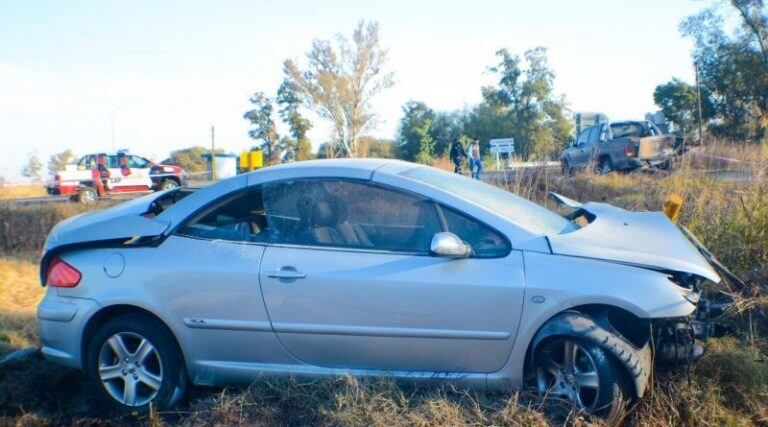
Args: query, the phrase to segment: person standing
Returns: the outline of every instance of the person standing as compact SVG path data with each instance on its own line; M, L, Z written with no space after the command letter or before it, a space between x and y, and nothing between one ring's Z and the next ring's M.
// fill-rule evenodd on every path
M480 154L479 145L476 140L471 143L469 151L469 166L471 177L477 179L481 179L482 165L482 160Z
M461 165L464 157L467 157L467 154L463 146L459 140L456 140L452 145L450 151L450 156L455 166L453 173L462 174Z

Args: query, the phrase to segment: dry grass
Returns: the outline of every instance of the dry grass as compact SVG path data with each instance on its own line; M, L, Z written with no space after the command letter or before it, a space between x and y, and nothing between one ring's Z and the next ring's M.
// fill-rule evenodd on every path
M41 184L30 184L28 185L0 185L0 200L27 198L42 197L46 196L46 190Z
M37 341L34 318L34 311L36 305L42 297L43 290L37 279L37 265L28 259L0 258L0 357L14 349L22 348L37 345Z
M729 336L709 341L708 352L692 369L690 381L684 373L658 373L651 391L625 421L628 425L655 426L699 425L703 426L738 425L768 425L768 301L768 185L763 174L756 180L724 180L719 176L701 172L700 158L690 157L675 174L583 175L564 179L546 170L525 172L507 179L506 187L515 192L551 206L545 195L549 189L583 201L603 201L634 210L659 210L669 193L681 194L685 201L681 222L691 228L717 256L749 282L745 288L726 290L739 300L738 310L728 313L722 322ZM81 374L36 360L15 362L0 370L0 424L35 425L109 425L131 423L155 425L426 425L583 425L598 422L526 393L487 393L454 389L448 386L416 389L397 385L389 379L371 380L344 377L304 384L287 379L259 379L246 389L195 389L177 412L157 413L138 419L133 417L117 418L92 403ZM41 293L34 256L15 256L0 258L0 353L36 343L33 312ZM28 221L37 233L43 233L61 213L24 212L37 219ZM762 155L764 148L744 150L722 146L717 153L732 155ZM756 165L752 170L758 173L765 170ZM766 157L758 157L763 164L768 164Z
M23 253L39 251L42 247L47 236L52 228L62 220L90 210L103 208L110 205L108 201L87 205L70 203L56 204L41 204L25 206L15 206L8 204L0 204L0 251L11 254Z

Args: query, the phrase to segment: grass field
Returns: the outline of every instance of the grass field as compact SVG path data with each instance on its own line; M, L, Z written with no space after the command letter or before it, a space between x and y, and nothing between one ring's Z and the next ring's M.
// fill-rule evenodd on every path
M717 289L732 296L739 303L721 320L727 335L710 341L706 355L691 370L690 381L684 372L658 372L652 389L625 421L629 424L649 426L684 425L768 425L768 191L765 174L768 156L764 147L745 151L725 146L711 155L741 156L755 162L744 165L760 178L748 181L724 181L699 172L704 169L721 167L719 160L700 157L681 166L681 170L670 175L635 174L562 178L536 175L527 182L508 183L508 189L553 207L545 195L550 189L576 199L603 201L632 209L659 210L669 193L681 194L685 201L681 222L689 227L722 261L747 281L747 287ZM202 425L537 425L562 424L576 426L596 422L554 402L544 402L529 393L486 393L441 387L416 389L401 387L388 380L362 380L346 377L303 385L289 380L260 379L247 389L195 389L178 411L138 418L131 416L119 418L104 411L89 399L86 383L78 372L63 369L34 358L0 367L0 425L111 425L124 423ZM47 228L64 216L74 214L80 210L50 212L45 209L72 209L48 207L38 210L11 209L0 213L0 222L18 224L0 234L1 240L17 233L38 243L23 244L17 235L13 244L0 240L0 356L37 343L34 320L35 305L43 293L37 278L36 255Z
M0 185L0 200L24 198L42 197L46 195L45 188L39 184L31 184L27 185Z

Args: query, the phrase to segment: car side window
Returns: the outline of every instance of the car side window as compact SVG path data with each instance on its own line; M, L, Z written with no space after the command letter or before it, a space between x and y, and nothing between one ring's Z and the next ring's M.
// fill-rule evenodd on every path
M390 251L428 254L433 235L442 230L435 206L431 201L411 195L363 182L338 179L312 179L280 182L264 186L266 213L273 228L273 241L291 244Z
M506 256L510 250L509 242L497 232L485 225L469 217L450 208L442 206L440 208L448 231L456 235L473 248L474 255L479 258L494 258Z
M120 164L119 159L117 155L108 155L106 161L106 167L110 169L118 169L120 168Z
M139 169L144 168L148 168L149 166L149 161L141 157L133 155L127 157L127 166L130 168L135 168Z
M577 140L577 145L584 144L586 144L587 138L587 137L589 134L590 128L587 128L581 132Z
M252 190L234 196L217 205L205 210L182 227L177 233L181 235L206 239L245 242L266 242L269 238L269 228L267 218L265 214L261 190Z
M599 136L600 126L592 126L594 127L590 128L589 134L587 138L586 144L589 145L595 145L597 142Z

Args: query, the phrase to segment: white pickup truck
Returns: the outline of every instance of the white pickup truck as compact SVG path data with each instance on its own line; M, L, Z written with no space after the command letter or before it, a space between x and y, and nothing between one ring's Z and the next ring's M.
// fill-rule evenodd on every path
M66 166L65 170L56 172L54 179L47 189L49 195L60 195L71 196L74 200L84 203L90 203L95 201L99 198L118 193L138 193L169 189L187 184L188 174L183 168L177 166L157 164L139 156L122 152L106 153L89 154L81 157L76 164Z

